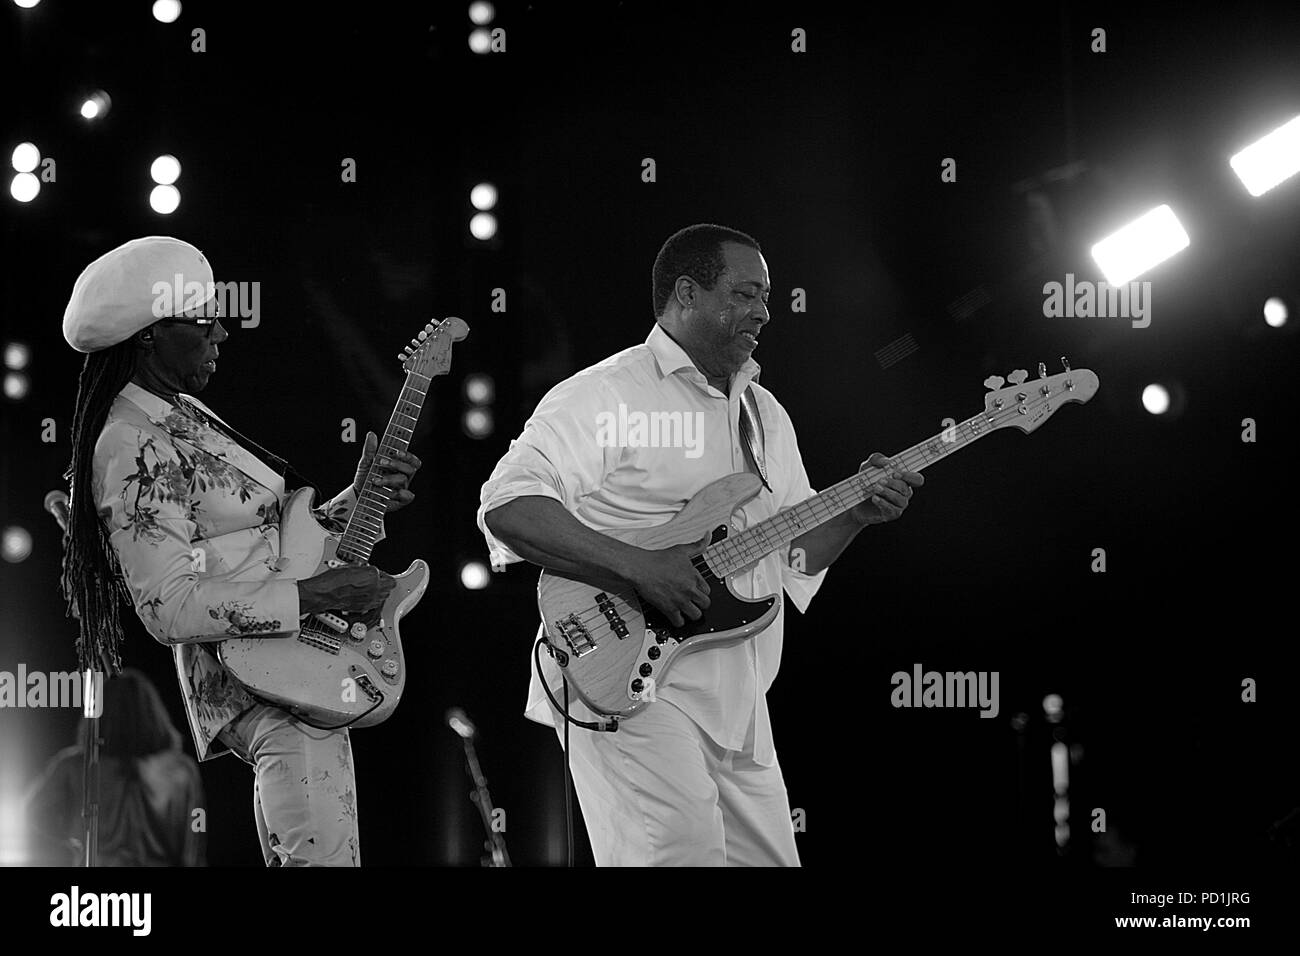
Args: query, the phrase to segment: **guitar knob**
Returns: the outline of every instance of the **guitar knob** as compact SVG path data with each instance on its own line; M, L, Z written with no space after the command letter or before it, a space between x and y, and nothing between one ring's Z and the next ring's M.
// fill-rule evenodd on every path
M644 682L639 678L633 679L630 686L632 691L635 693L640 693L644 686Z
M984 382L985 387L991 390L995 390L1001 387L1006 382L1001 376L993 375L986 379Z
M392 659L388 659L382 664L381 671L385 677L395 677L397 674L399 669L396 661Z
M661 655L661 649L656 645L648 648L647 655L651 660L657 660Z
M352 639L357 641L361 641L366 637L368 630L364 623L358 622L352 625L349 632Z
M651 674L653 669L651 664L647 663L643 663L639 668L639 672L642 677L649 677Z
M1027 371L1023 369L1016 369L1008 374L1008 380L1017 386L1022 384L1027 379L1028 375Z
M371 641L367 651L370 657L377 659L383 656L384 650L384 643L377 639Z

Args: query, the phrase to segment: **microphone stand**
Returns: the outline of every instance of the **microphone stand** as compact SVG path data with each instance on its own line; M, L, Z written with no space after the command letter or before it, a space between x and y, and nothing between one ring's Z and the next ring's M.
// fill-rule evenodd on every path
M478 807L487 837L484 846L490 852L490 856L485 855L481 860L482 866L497 867L512 867L502 834L493 830L491 815L493 806L487 785L487 781L482 772L471 737L462 737L465 750L467 770L475 786L475 791L469 797Z
M100 714L102 710L102 701L99 696L103 691L102 671L87 670L83 674L83 717L88 723L87 743L85 748L83 772L83 821L85 829L84 866L90 868L98 866L99 807L100 789Z

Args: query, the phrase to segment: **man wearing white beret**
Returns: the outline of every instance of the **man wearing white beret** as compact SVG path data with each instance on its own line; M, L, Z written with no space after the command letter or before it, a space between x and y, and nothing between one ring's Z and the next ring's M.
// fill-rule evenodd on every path
M193 395L207 387L228 334L221 322L218 291L208 259L191 243L155 235L130 241L93 261L77 279L62 322L65 340L85 354L73 424L69 517L63 591L80 616L79 666L120 668L118 597L130 601L150 634L171 647L199 760L232 751L254 767L255 818L267 866L358 865L360 861L355 784L348 730L320 730L255 697L218 660L217 641L296 630L300 615L327 610L365 612L381 606L394 581L373 567L341 567L302 581L284 577L278 569L280 509L286 497L285 479L262 459L286 464L237 434ZM388 511L405 506L415 497L406 487L421 463L409 452L380 468L382 486L395 490ZM378 443L370 433L354 483L320 508L323 520L347 521Z

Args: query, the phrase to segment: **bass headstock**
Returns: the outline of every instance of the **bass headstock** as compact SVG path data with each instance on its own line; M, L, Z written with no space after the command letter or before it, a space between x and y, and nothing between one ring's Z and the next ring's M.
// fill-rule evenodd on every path
M983 382L990 391L985 397L985 417L989 428L1016 427L1027 433L1031 432L1042 424L1063 405L1074 402L1085 403L1094 396L1099 386L1097 376L1088 369L1073 370L1062 356L1063 372L1048 376L1045 364L1038 364L1038 379L1029 382L1027 370L1021 369L1014 370L1004 379L1000 376L991 376Z

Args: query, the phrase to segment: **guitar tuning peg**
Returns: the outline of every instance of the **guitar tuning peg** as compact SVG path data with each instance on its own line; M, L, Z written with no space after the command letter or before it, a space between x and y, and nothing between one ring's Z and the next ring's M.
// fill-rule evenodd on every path
M1023 369L1016 369L1008 374L1008 380L1016 385L1021 385L1027 379L1028 375L1027 371Z
M405 363L409 356L404 352L397 354L397 358L399 362Z
M985 387L991 390L998 390L1006 381L1000 376L994 375L986 379L983 383Z
M421 331L418 336L419 340L423 341L428 337L429 333L427 329Z
M1046 371L1047 371L1045 363L1039 362L1038 365L1038 377L1041 379L1046 378Z
M1067 359L1063 356L1061 356L1060 361L1063 366L1064 370L1067 372L1071 371L1070 365Z

